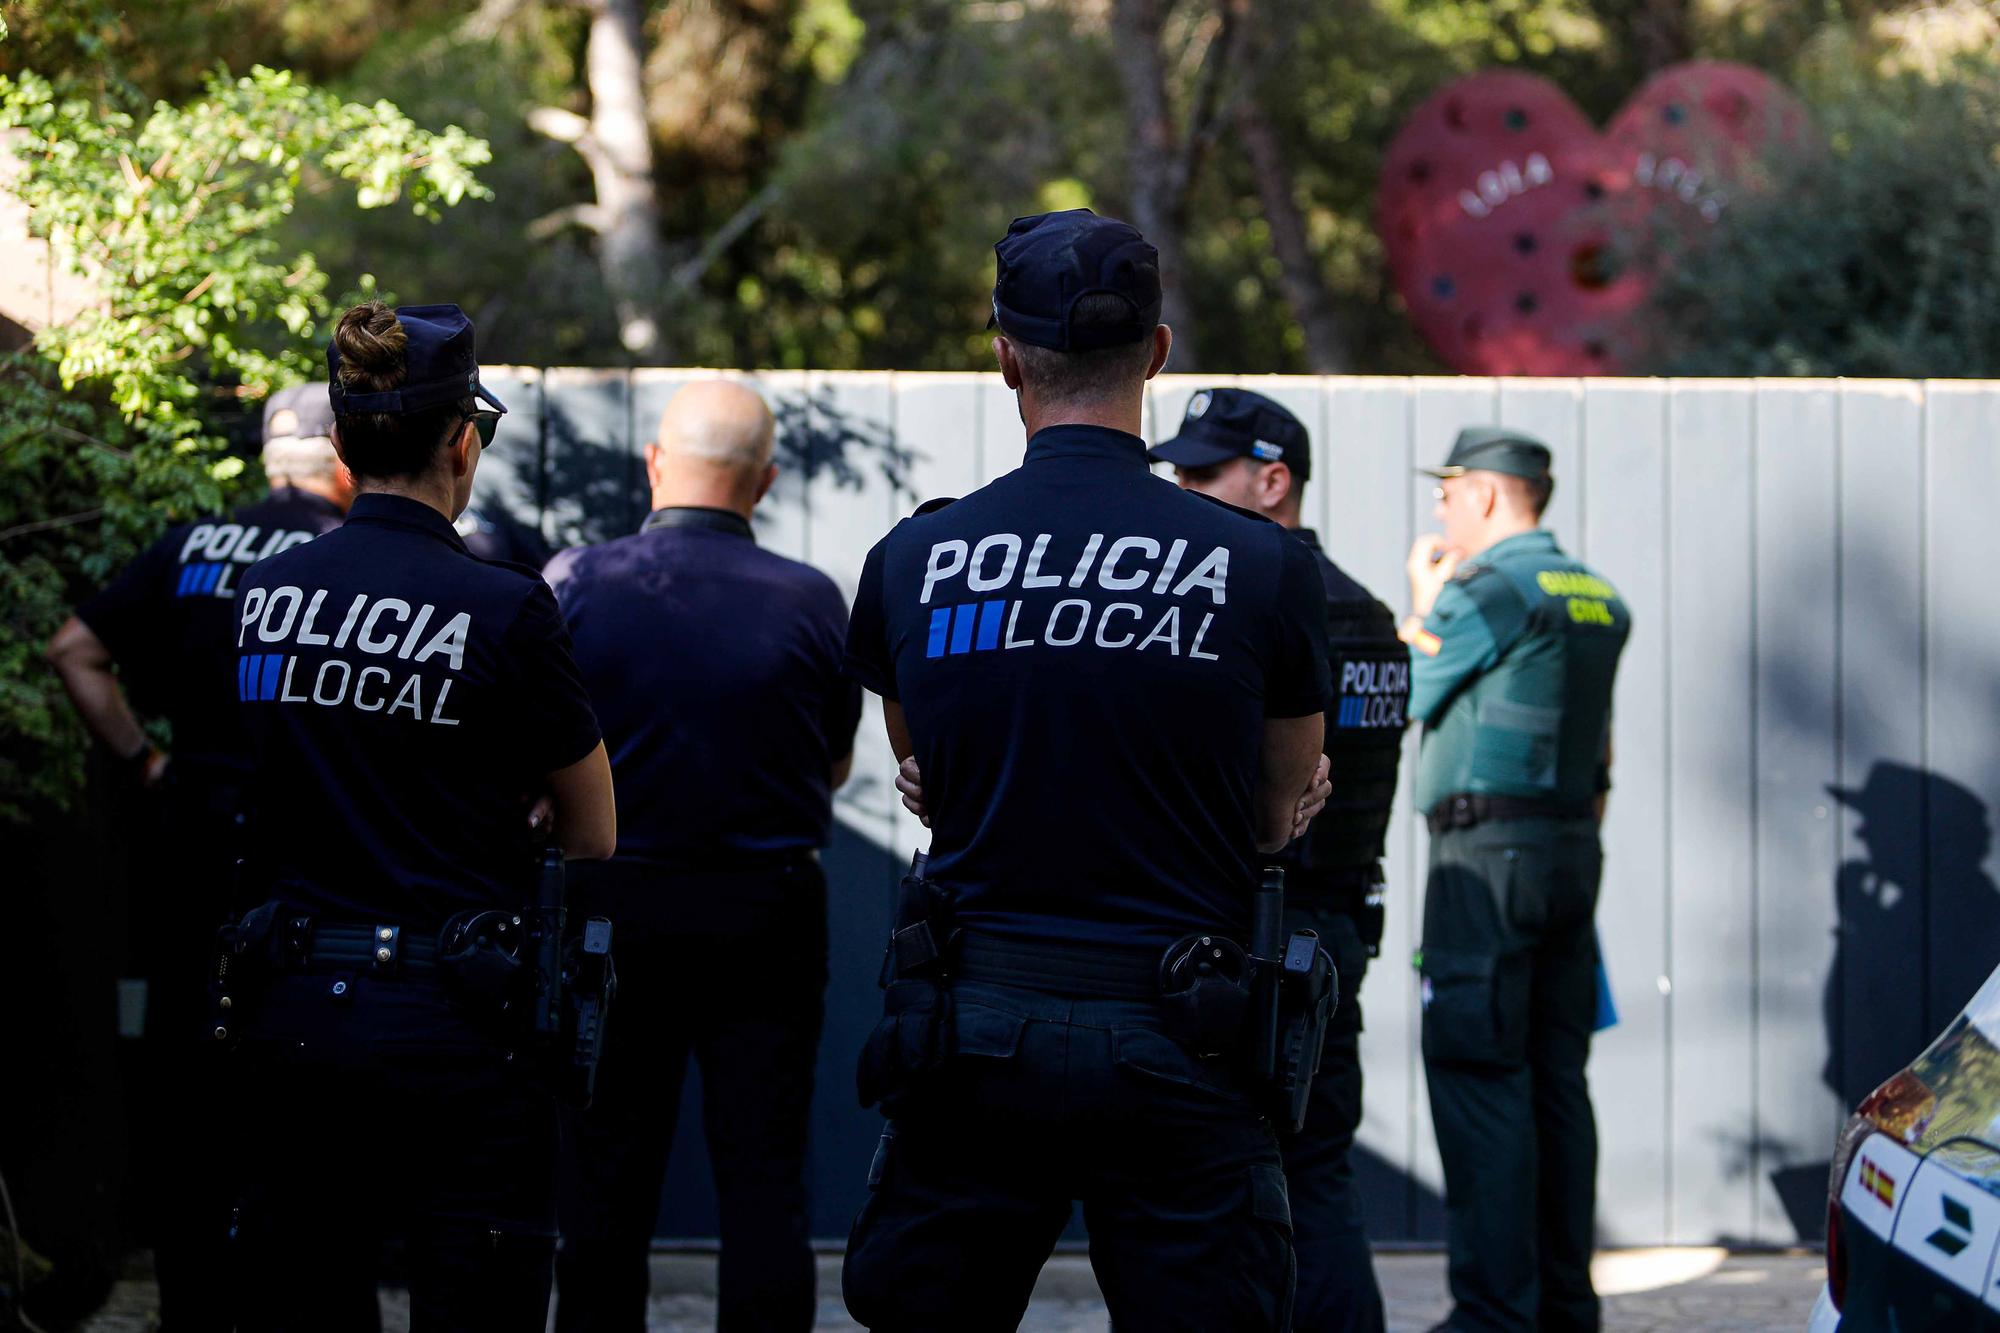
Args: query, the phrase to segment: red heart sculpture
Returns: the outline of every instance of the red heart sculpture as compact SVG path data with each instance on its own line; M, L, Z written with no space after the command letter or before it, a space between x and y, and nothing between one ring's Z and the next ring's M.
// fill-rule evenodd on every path
M1536 75L1491 70L1452 82L1421 105L1390 146L1383 169L1376 219L1393 280L1421 334L1445 364L1464 373L1561 376L1614 373L1632 366L1642 346L1634 315L1644 306L1652 265L1695 231L1722 218L1732 200L1766 186L1775 154L1806 150L1816 142L1806 111L1792 94L1756 69L1716 61L1670 67L1646 82L1601 135L1561 89Z

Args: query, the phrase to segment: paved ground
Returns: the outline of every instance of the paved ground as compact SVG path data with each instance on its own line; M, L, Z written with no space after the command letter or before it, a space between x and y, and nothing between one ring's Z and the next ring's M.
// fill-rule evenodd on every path
M1599 1256L1595 1269L1599 1290L1605 1294L1606 1333L1664 1333L1668 1330L1702 1330L1706 1333L1800 1333L1822 1281L1822 1258L1808 1253L1727 1255L1713 1248L1609 1252ZM648 1333L709 1333L715 1322L713 1258L699 1255L662 1255L655 1258L654 1288L661 1293L651 1303ZM1106 1333L1107 1318L1084 1259L1061 1255L1047 1266L1022 1333ZM1384 1254L1376 1260L1393 1333L1422 1333L1449 1311L1441 1254ZM108 1307L84 1326L85 1333L144 1333L153 1326L154 1292L150 1280L122 1282ZM853 1330L838 1297L838 1257L821 1257L819 1329ZM384 1294L385 1333L407 1333L407 1308L399 1292Z

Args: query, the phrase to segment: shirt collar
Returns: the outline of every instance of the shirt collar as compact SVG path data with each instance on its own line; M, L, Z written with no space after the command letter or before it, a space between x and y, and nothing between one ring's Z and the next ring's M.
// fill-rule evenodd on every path
M701 506L671 506L652 511L642 525L641 532L673 528L706 530L756 541L751 525L742 515L730 510Z
M420 532L443 540L461 552L467 551L463 540L450 521L441 513L427 504L407 497L380 492L367 492L357 496L348 512L348 523L377 524Z
M1028 464L1060 458L1077 458L1126 464L1141 470L1149 470L1145 442L1137 436L1109 428L1089 425L1054 425L1039 430L1028 442L1025 459Z
M272 488L269 498L308 508L327 516L339 518L344 516L344 511L330 499L309 490L288 485L281 485Z
M1322 546L1315 530L1303 527L1291 530L1294 537L1316 553L1322 551Z
M1539 551L1553 551L1557 549L1553 534L1546 529L1536 528L1529 531L1515 534L1496 543L1477 557L1477 564L1490 565L1496 559L1509 554Z

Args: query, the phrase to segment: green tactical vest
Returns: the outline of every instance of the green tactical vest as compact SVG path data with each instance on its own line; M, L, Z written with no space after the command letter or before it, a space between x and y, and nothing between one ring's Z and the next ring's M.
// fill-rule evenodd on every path
M1549 533L1538 530L1501 541L1461 569L1454 579L1490 632L1497 659L1464 679L1424 734L1416 782L1416 808L1427 813L1452 794L1469 793L1546 801L1557 807L1586 807L1600 789L1609 729L1615 671L1630 630L1629 612L1614 588L1582 563L1563 554Z

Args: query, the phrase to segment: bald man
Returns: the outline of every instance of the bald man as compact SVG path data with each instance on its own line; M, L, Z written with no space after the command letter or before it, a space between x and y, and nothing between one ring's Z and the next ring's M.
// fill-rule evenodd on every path
M859 688L842 673L845 602L824 573L757 547L750 517L775 480L772 415L757 393L727 380L688 384L671 400L645 453L653 509L637 535L559 554L544 571L563 608L613 761L621 838L614 859L571 871L571 913L614 918L620 989L592 1107L567 1124L560 1206L557 1330L644 1330L649 1253L688 1055L701 1062L708 1144L720 1202L720 1327L734 1330L809 1330L815 1313L815 1271L807 1233L805 1144L826 977L826 889L817 854L830 838L832 792L847 777L860 707Z

